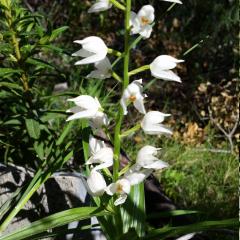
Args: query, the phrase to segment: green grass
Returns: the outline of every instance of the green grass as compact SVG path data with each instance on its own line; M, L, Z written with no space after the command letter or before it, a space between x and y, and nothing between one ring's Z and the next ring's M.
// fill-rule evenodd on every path
M221 218L236 217L238 213L238 160L236 156L228 153L219 153L207 151L203 151L199 148L181 145L175 142L167 142L164 148L164 153L162 159L170 163L171 167L167 169L158 175L161 183L164 187L165 192L170 198L174 200L176 204L183 208L199 210L204 212L207 217Z
M124 149L131 159L135 160L137 152L140 148L146 144L152 145L158 147L162 147L162 153L160 158L170 164L170 167L157 173L156 174L161 184L166 195L181 209L194 210L202 211L205 219L224 219L234 217L236 217L238 213L238 160L237 156L229 153L223 153L207 151L206 145L204 145L197 147L188 145L184 145L164 137L157 138L147 137L145 135L140 143L136 143L129 138L130 141L126 140L123 144Z

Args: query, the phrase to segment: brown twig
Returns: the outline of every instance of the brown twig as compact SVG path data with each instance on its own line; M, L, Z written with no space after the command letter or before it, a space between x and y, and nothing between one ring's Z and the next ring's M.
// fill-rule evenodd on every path
M213 117L212 112L210 108L211 107L208 107L209 115L210 119L221 132L222 132L229 142L230 148L231 153L234 153L234 148L233 139L232 141L233 136L237 129L239 122L239 113L237 110L237 114L236 121L234 125L234 126L230 132L227 132Z

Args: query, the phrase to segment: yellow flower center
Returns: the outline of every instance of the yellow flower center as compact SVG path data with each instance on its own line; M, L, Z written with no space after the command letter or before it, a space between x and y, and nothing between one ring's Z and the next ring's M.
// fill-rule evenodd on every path
M136 96L133 95L129 97L129 101L132 102L134 102L136 100Z
M149 24L150 23L149 19L143 16L142 18L141 16L141 22L143 26L145 26Z
M123 186L121 184L117 184L117 187L116 192L118 193L122 193L123 191Z

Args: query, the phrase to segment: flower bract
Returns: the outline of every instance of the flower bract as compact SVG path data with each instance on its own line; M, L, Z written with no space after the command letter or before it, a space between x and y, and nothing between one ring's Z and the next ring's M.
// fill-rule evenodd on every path
M95 36L91 36L82 40L78 40L74 41L74 42L82 45L82 49L72 54L72 56L79 56L84 58L81 60L76 62L75 65L81 65L86 64L95 63L102 60L106 57L108 49L104 42L101 38Z

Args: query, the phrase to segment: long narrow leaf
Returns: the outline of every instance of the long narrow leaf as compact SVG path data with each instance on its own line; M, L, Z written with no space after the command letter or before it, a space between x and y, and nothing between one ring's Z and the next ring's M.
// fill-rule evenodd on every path
M52 229L56 227L62 226L75 221L78 221L90 218L94 216L102 216L110 214L110 213L99 208L95 207L82 207L80 208L75 208L57 213L47 217L39 220L23 228L19 229L13 233L10 234L5 236L0 237L0 240L20 240L25 239L29 237L32 237L47 230Z
M147 219L161 218L170 217L178 216L187 215L199 213L199 211L185 210L174 210L170 211L165 211L151 214L147 216Z
M124 224L123 225L123 233L128 233L129 229L134 228L136 232L139 237L143 237L145 234L145 225L146 227L145 220L145 200L144 187L143 183L140 184L133 187L132 186L131 192L126 202L123 206L121 210L122 220Z
M183 235L190 233L199 232L209 230L218 229L231 228L236 228L239 226L239 222L237 218L233 219L229 219L220 221L206 221L193 224L185 226L177 227L165 227L160 229L156 229L149 232L147 236L142 239L148 240L147 239L155 240L153 239L159 239L163 240L170 237L175 237Z

